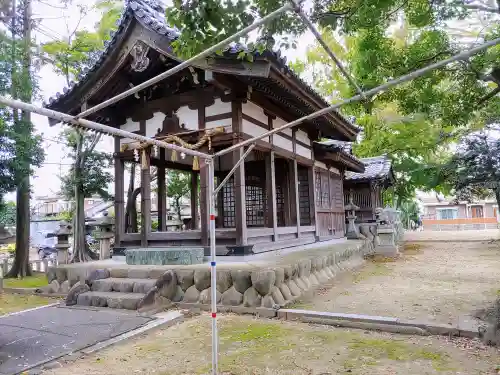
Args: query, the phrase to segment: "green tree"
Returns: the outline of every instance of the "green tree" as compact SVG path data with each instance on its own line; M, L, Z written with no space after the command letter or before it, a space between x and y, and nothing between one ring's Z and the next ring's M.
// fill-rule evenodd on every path
M73 163L68 174L62 177L62 191L68 198L72 198L75 202L74 225L73 262L83 262L96 257L85 244L85 227L84 198L97 194L104 198L110 198L106 188L112 180L112 176L106 169L111 165L110 156L97 150L96 147L101 139L101 134L86 133L78 129L70 129L63 131L62 136L70 150L69 156L73 159ZM68 85L89 65L90 59L102 49L119 16L120 2L116 1L98 1L93 9L102 12L101 20L96 24L95 31L79 30L78 26L69 34L67 38L50 42L43 45L42 49L46 56L48 61L51 61L55 72L65 77ZM81 18L85 15L88 9L81 6L80 11Z
M7 153L1 155L8 160L3 160L0 173L2 186L0 192L6 187L14 185L16 193L16 252L13 266L4 277L23 277L31 274L29 263L30 213L30 177L34 172L33 167L40 166L44 158L44 153L41 147L41 138L35 135L30 113L26 111L19 111L15 109L1 109L0 114L0 136L5 143L1 149ZM32 25L31 0L11 0L3 3L1 12L2 20L10 33L10 38L1 30L1 59L4 70L2 74L0 89L4 94L10 92L11 96L28 103L32 101L36 88L36 81L35 70L32 63L32 53L33 45L31 37Z
M1 205L0 206L0 225L7 226L14 226L16 223L16 206L14 202L7 202Z
M187 197L191 190L191 178L189 173L184 172L176 170L169 170L166 177L167 179L167 196L173 199L173 206L177 215L179 221L182 222L181 208L181 204L182 198Z

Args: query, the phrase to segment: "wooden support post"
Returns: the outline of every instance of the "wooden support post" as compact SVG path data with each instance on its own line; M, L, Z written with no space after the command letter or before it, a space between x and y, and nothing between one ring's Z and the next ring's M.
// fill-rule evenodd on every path
M121 247L121 239L122 235L125 231L125 204L124 197L125 193L124 188L124 162L120 155L120 138L116 136L114 140L115 144L114 163L115 185L114 183L115 191L115 199L114 203L115 217L115 234L114 247Z
M308 193L309 199L309 205L310 221L310 225L312 226L316 226L316 219L317 215L316 208L316 202L315 173L315 169L314 164L308 168L308 172L309 194Z
M270 153L266 155L265 164L266 162L266 180L267 202L267 226L273 228L273 241L277 241L277 210L276 189L275 166L275 154L273 150Z
M166 169L163 165L156 168L158 175L157 180L158 184L157 195L157 206L158 218L158 231L162 232L166 231L167 196L166 195ZM166 161L165 160L166 149L161 148L159 151L160 162Z
M238 245L247 245L246 201L245 174L245 163L242 162L234 174L234 186L235 208L236 243ZM232 130L234 135L233 144L239 143L241 139L242 125L242 105L240 101L232 101ZM244 148L239 148L232 153L232 165L236 164L242 156L244 152Z
M198 195L199 191L198 186L199 186L198 179L198 174L192 170L191 175L191 219L192 217L191 224L191 229L195 230L198 229Z
M145 149L141 151L141 247L148 247L148 238L151 231L151 186L150 163L150 149Z
M200 198L199 196L200 204L200 212L201 232L201 236L202 246L209 246L209 220L208 181L208 167L206 164L204 159L200 159Z
M294 211L293 212L295 216L296 223L297 229L297 238L301 237L300 236L300 197L299 193L298 170L298 166L296 158L296 130L295 127L292 131L292 140L293 156L294 158L292 162L291 175L290 182L291 180L291 195L293 199L291 202L294 207Z

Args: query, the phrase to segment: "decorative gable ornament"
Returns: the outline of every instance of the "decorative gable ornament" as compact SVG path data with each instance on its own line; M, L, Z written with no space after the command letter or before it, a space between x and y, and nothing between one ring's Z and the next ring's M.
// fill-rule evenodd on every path
M149 66L150 60L147 56L149 52L149 47L142 41L138 40L131 49L130 54L133 59L131 66L132 70L136 72L144 72L147 68Z

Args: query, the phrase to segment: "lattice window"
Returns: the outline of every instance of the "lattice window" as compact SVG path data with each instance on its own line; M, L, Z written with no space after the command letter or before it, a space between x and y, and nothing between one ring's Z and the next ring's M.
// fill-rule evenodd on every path
M245 186L246 212L246 221L248 227L263 227L265 223L265 216L264 212L265 204L265 190L263 187L263 180L256 176L246 176Z
M338 209L343 209L343 201L342 184L342 180L337 176L331 176L330 182L331 192L332 207Z
M298 168L298 181L299 185L298 189L299 193L299 209L300 225L311 225L310 210L309 183L308 170L305 168Z
M236 214L235 195L234 178L230 178L228 182L224 185L222 189L223 223L223 228L234 228L236 225Z

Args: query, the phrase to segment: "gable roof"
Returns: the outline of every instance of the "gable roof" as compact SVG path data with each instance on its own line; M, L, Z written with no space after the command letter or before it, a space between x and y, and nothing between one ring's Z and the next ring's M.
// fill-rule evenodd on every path
M324 140L326 141L314 142L314 150L320 154L320 155L325 152L329 153L338 154L337 161L345 165L347 171L363 172L366 169L362 161L352 154L352 147L350 142L345 142L334 140ZM346 172L349 173L355 173L353 172Z
M382 155L380 156L365 158L360 159L365 166L365 171L362 173L346 172L345 179L347 181L351 181L355 182L360 181L377 180L381 180L388 179L393 180L394 178L392 171L392 164L390 158L386 155Z
M84 69L82 73L78 75L77 80L70 83L69 87L64 88L62 93L58 92L55 96L50 98L48 102L43 105L52 109L60 109L66 99L70 97L77 89L82 87L91 80L92 75L96 72L106 60L121 39L131 21L136 20L146 28L164 37L169 43L176 40L180 36L180 31L166 24L165 16L165 7L159 0L128 0L120 18L117 22L117 30L111 33L111 39L105 42L105 46L103 50L93 56L89 63L89 68ZM299 86L325 108L331 105L326 99L311 87L295 73L287 64L287 59L283 56L279 50L266 49L261 53L255 52L255 57L263 57L267 59L278 66L279 70L285 75L289 77ZM352 134L357 134L361 129L337 111L331 111L332 115L336 117ZM236 59L239 53L246 50L246 47L237 43L233 43L224 50L224 56Z

